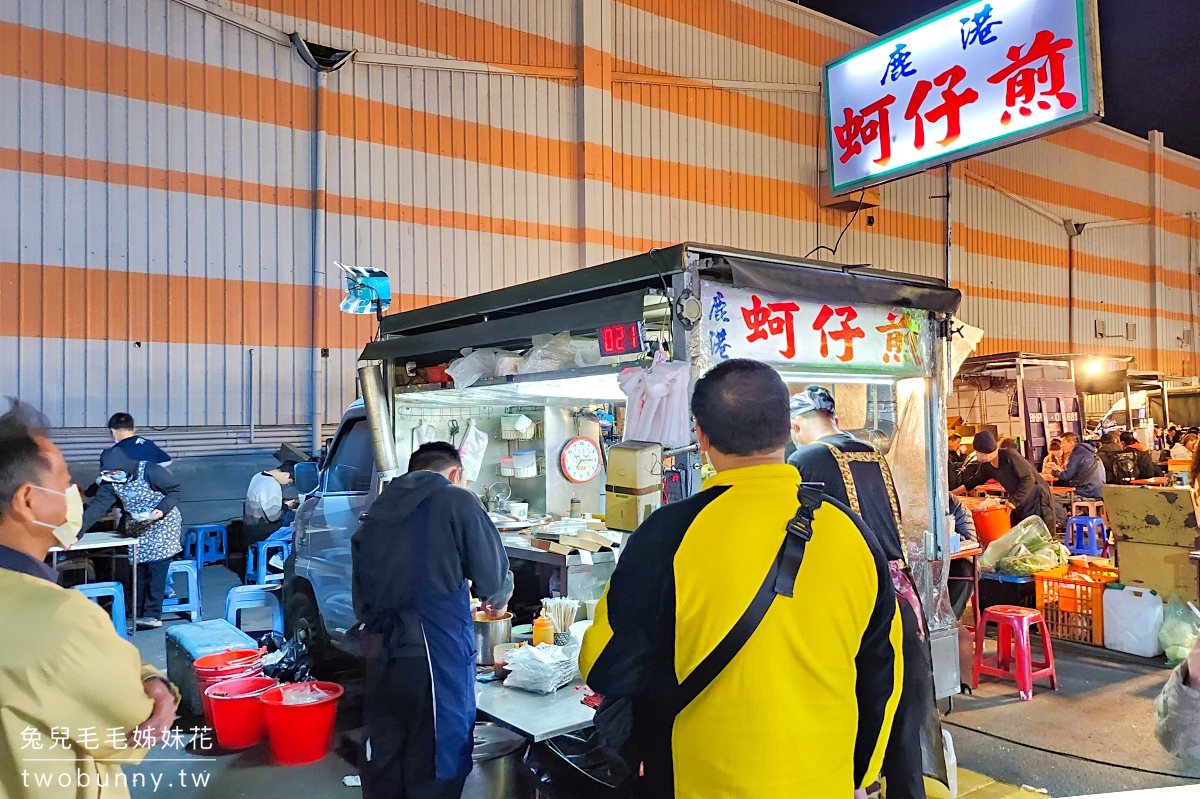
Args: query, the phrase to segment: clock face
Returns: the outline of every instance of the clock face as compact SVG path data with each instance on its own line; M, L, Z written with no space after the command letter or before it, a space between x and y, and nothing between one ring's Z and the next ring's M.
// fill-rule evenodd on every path
M578 437L569 441L563 448L560 461L561 468L565 477L572 482L579 483L587 482L596 477L599 472L601 464L601 453L598 444L590 438L584 437Z

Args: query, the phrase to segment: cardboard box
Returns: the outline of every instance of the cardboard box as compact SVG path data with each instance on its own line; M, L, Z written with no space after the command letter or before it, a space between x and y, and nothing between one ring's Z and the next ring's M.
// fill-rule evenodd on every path
M567 555L571 554L572 548L561 543L536 538L531 540L531 545L538 549L556 554Z
M609 490L606 495L606 522L610 530L635 531L640 523L662 504L661 491L656 491L640 495L628 494Z
M620 543L620 533L608 533L608 530L598 531L589 529L579 532L578 537L598 544L605 547L613 547Z
M641 489L661 487L662 477L662 446L656 443L632 441L614 445L608 449L607 484L617 491L625 489L629 494Z
M1155 590L1166 602L1174 592L1186 600L1198 601L1197 567L1189 558L1191 548L1168 546L1123 541L1117 544L1117 564L1121 583L1128 585Z
M567 536L565 535L560 537L559 543L565 546L580 550L584 550L595 553L610 547L608 543L599 543L595 541L576 536Z
M1117 543L1131 542L1164 546L1200 548L1200 538L1190 493L1187 488L1177 488L1113 485L1104 485L1102 491L1108 523Z

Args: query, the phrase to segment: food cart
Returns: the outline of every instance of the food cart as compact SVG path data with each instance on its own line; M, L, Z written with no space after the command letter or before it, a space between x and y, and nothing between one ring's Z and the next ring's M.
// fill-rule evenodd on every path
M842 427L875 443L890 459L902 508L905 545L929 616L939 697L959 691L957 631L946 594L944 562L949 558L944 440L950 318L961 296L938 280L878 270L693 244L682 244L381 319L379 337L363 350L363 386L380 472L396 474L416 444L431 437L459 444L468 430L487 433L486 451L470 485L496 512L518 585L514 603L559 594L582 600L598 599L619 555L620 531L613 530L614 503L628 499L613 466L627 403L621 385L632 373L670 369L684 374L683 390L722 359L746 357L770 363L795 391L817 382L835 391ZM700 462L689 419L683 418L686 440L650 441L653 487L637 486L639 514L700 489ZM536 531L565 520L608 536L613 546L581 546L579 536L564 534L550 550ZM488 370L462 374L473 349ZM527 520L511 518L514 501Z
M1077 394L1075 360L1070 356L1052 356L1014 352L966 358L954 380L954 390L946 410L949 417L960 420L955 426L956 432L968 439L979 429L989 429L999 438L1009 437L1018 441L1026 458L1040 467L1048 451L1049 441L1067 432L1084 435L1084 421Z

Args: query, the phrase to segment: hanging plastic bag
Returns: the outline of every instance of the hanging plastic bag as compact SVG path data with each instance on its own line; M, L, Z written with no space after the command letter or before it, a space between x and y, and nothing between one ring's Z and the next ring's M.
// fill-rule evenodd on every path
M464 357L451 362L446 370L453 380L455 389L467 388L485 377L491 377L496 371L496 349L483 349L477 350L463 349Z
M414 449L423 445L437 440L437 433L434 426L426 423L422 423L414 427L412 434L412 441Z
M471 419L457 450L462 461L467 482L473 482L478 479L489 441L488 435L479 428L475 421Z
M1197 639L1199 632L1196 617L1178 595L1172 594L1165 609L1164 618L1158 634L1159 640L1167 657L1169 665L1174 666L1186 660Z
M569 350L571 341L570 334L565 332L553 335L537 335L532 337L533 346L517 365L518 374L525 374L554 371L570 368L575 362L575 354Z

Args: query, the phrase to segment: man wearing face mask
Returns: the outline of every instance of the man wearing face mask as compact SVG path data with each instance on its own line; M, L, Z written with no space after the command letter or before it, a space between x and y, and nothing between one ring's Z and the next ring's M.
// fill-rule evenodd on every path
M462 461L455 447L446 442L430 442L419 447L409 459L408 473L386 485L352 538L353 599L356 616L364 625L363 649L366 660L364 722L367 730L366 759L360 769L364 799L458 799L471 769L475 707L476 657L469 584L484 604L484 612L493 618L502 618L513 590L513 579L499 534L478 497L467 490Z
M72 797L85 799L129 797L121 775L121 763L137 763L174 722L179 695L156 668L141 663L137 649L119 636L106 612L79 592L57 586L54 571L44 562L52 546L70 547L79 535L83 510L78 487L73 484L60 450L45 437L45 419L25 406L16 405L0 418L0 639L8 643L0 652L0 796L16 798ZM60 737L66 729L65 761L47 761L53 731Z

